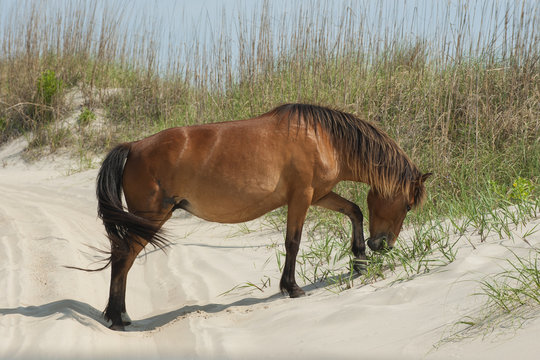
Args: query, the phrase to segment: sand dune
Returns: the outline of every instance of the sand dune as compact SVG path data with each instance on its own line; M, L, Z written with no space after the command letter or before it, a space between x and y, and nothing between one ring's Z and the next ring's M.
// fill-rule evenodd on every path
M540 318L533 316L516 326L495 329L460 341L450 336L460 328L453 325L465 315L481 311L482 299L471 295L480 289L477 281L498 272L512 253L527 256L530 249L523 241L490 238L484 243L474 239L475 249L465 240L460 242L456 261L431 273L404 282L392 284L392 277L364 286L359 285L338 294L326 290L323 285L305 285L309 296L290 300L279 293L278 286L280 274L270 244L281 241L282 235L259 221L248 223L246 227L208 223L189 216L177 216L169 222L167 228L175 243L164 252L150 250L137 260L128 278L127 307L134 324L121 333L109 330L101 314L107 300L110 271L89 273L68 269L65 265L94 267L97 253L86 245L105 248L107 243L102 226L97 218L94 185L97 170L89 170L69 175L70 161L63 158L45 159L30 165L19 159L25 143L20 140L0 148L0 358L216 358L384 358L485 359L516 357L523 359L537 359ZM232 288L247 282L259 283L267 275L272 283L262 292L254 288ZM524 232L540 224L537 218L516 232ZM538 233L528 239L533 246L540 247L540 237Z

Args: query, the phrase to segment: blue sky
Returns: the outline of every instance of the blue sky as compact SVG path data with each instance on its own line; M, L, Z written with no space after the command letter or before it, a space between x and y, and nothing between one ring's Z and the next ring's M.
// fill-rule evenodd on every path
M536 3L536 0L476 0L467 1L453 0L380 0L376 1L362 0L269 0L268 4L273 22L273 33L283 33L282 29L277 29L279 22L285 15L288 20L286 26L293 26L301 13L315 6L320 8L319 14L324 14L331 18L339 18L344 12L351 11L359 23L364 22L365 36L375 37L385 33L391 33L397 27L401 34L405 34L412 39L419 37L429 40L432 33L441 34L440 27L448 33L444 40L450 44L456 41L456 35L460 26L465 26L466 32L471 39L476 39L479 34L487 34L494 25L493 13L499 11L499 23L502 18L502 13L513 6L520 8L522 4L529 6ZM263 0L96 0L98 12L104 8L118 9L127 28L128 36L143 39L150 33L159 49L160 58L170 57L171 49L181 49L184 53L193 43L206 44L210 49L213 41L225 36L233 48L240 41L237 33L259 27L257 14L266 2ZM0 33L13 15L13 8L39 3L40 10L53 15L69 6L84 6L87 1L49 0L36 0L32 1L18 0L0 0ZM469 17L464 25L458 15L464 6L469 6ZM334 23L330 20L328 26L338 27L338 20Z

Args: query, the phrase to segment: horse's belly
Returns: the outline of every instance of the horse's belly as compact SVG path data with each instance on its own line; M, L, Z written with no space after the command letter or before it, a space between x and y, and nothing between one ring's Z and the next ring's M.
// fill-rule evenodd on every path
M285 200L276 194L268 194L265 196L252 196L248 199L243 196L241 197L233 196L223 193L213 199L207 196L200 196L202 197L193 196L187 199L184 209L196 216L209 221L224 223L236 223L243 222L255 219L285 204Z
M216 145L213 152L214 156L209 155L195 166L191 162L179 165L181 179L176 187L189 204L184 208L197 216L210 221L226 223L236 223L251 220L259 217L272 210L285 204L287 200L288 169L284 164L283 156L262 151L259 147L246 145L242 151L228 147Z

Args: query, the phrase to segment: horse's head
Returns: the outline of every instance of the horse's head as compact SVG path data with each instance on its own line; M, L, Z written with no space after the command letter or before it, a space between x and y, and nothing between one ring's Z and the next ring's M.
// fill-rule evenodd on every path
M392 249L401 230L403 222L408 211L417 206L421 203L424 197L424 182L432 173L426 173L411 183L411 187L408 193L400 192L389 198L382 197L377 192L372 189L368 192L367 200L369 212L369 228L370 236L367 241L369 248L374 251L378 251L388 249Z

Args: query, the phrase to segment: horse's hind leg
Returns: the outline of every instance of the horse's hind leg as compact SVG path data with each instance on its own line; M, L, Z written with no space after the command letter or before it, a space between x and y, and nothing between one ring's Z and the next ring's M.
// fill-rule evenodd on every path
M131 324L127 315L125 301L127 279L127 275L137 256L146 244L145 239L137 238L137 241L133 241L129 251L121 251L112 249L111 254L111 275L110 290L108 304L105 311L105 317L112 322L111 329L116 330L124 330L124 326Z
M365 243L363 231L363 215L360 209L357 205L333 192L331 192L317 201L314 205L320 206L331 210L336 211L348 216L351 220L353 231L351 243L352 251L355 257L355 262L354 267L356 271L361 271L365 269L365 263L366 259L365 250Z
M286 291L292 299L305 295L305 293L297 284L295 278L295 271L296 259L301 239L303 225L310 204L312 193L310 192L306 192L292 198L288 206L287 225L287 229L285 241L286 257L284 268L280 283L280 288L282 292Z

